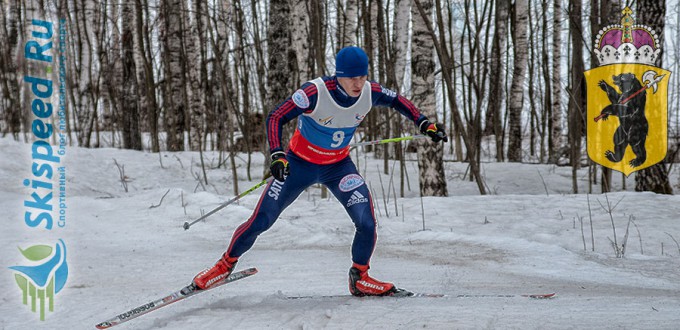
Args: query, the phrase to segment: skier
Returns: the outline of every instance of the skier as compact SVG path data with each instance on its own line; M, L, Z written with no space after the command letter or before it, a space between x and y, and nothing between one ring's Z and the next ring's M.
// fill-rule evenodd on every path
M368 81L368 57L362 48L351 46L341 49L336 56L336 76L325 76L306 82L291 96L273 110L266 119L267 135L271 153L271 172L274 179L266 187L251 217L237 228L226 251L215 265L197 274L192 281L198 289L206 289L226 278L232 271L240 256L251 248L258 236L272 226L284 209L288 206L309 186L316 183L323 183L344 206L356 228L351 251L353 264L349 272L349 289L351 294L357 296L377 296L393 294L397 290L393 284L376 280L368 275L369 263L376 241L376 220L373 210L373 201L367 185L349 156L349 143L356 129L373 106L390 106L414 122L421 132L427 135L435 142L449 141L442 126L430 122L410 101L377 83ZM281 145L282 125L298 117L298 124L285 153Z

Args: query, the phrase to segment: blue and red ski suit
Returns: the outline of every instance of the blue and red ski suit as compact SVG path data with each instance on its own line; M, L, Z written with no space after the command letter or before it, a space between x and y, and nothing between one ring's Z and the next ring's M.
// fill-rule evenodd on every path
M251 217L237 228L226 253L228 257L237 258L250 249L259 235L271 227L284 209L292 203L307 187L317 183L324 184L343 205L355 225L356 230L352 246L352 262L361 265L368 265L377 239L375 218L372 198L364 179L358 172L355 165L349 156L349 143L355 131L372 106L384 106L393 108L414 122L417 128L426 118L409 100L375 82L366 82L359 97L350 97L342 88L335 76L326 76L305 83L290 97L276 107L268 116L266 121L268 142L272 153L282 152L281 142L282 126L297 117L298 124L285 156L289 163L290 173L284 182L273 180L266 186Z

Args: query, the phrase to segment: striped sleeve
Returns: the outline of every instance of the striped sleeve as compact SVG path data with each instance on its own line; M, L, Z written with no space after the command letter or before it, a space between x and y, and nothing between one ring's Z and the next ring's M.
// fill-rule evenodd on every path
M266 121L267 137L270 148L270 152L283 151L283 147L281 146L282 132L283 125L294 119L305 112L310 112L316 107L317 93L317 88L313 83L307 82L292 95L270 112L267 117Z
M406 117L412 120L417 126L423 121L427 119L411 101L404 97L389 89L384 87L378 83L374 82L371 82L371 87L374 106L383 106L390 107L396 110Z

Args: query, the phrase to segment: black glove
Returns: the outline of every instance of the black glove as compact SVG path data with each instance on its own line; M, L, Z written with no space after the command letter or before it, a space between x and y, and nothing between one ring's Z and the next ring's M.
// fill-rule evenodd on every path
M286 178L290 173L290 168L289 170L288 162L283 151L279 151L272 154L271 157L272 161L270 166L270 170L272 175L277 181L284 182Z
M448 138L442 124L431 123L427 120L424 120L419 127L420 131L431 138L433 142L437 142L441 141L448 142Z

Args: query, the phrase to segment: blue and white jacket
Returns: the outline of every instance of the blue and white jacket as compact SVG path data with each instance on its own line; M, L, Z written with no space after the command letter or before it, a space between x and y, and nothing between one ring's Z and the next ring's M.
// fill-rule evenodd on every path
M393 108L414 122L417 128L426 118L409 100L375 82L367 81L359 97L350 97L343 89L335 76L326 76L306 82L291 96L269 113L266 121L267 135L271 153L284 151L281 145L282 126L293 119L298 117L298 124L294 134L289 144L289 150L307 161L317 164L330 164L340 161L349 155L349 144L357 128L373 106L384 106Z

